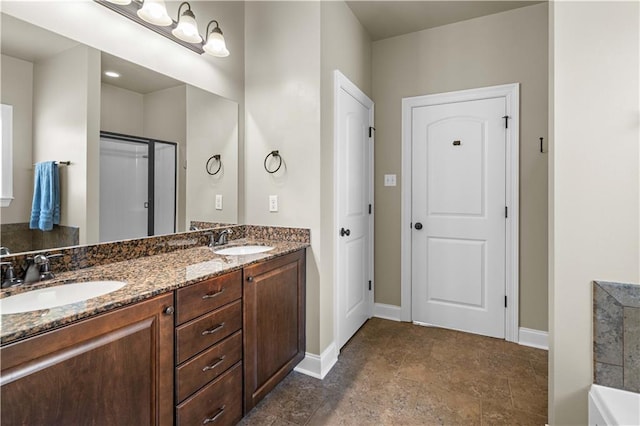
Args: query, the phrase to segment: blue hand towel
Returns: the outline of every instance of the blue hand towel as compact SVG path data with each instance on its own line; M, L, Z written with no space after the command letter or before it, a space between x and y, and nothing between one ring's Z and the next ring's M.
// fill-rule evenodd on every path
M30 224L30 229L39 229L43 231L49 231L53 229L53 224L60 224L60 190L58 166L54 161L36 163L35 167L34 184L34 191Z

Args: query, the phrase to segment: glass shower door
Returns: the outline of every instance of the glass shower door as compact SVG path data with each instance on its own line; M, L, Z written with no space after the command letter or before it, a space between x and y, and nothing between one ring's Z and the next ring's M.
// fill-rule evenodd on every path
M109 139L100 137L100 242L144 237L148 235L148 189L149 145L145 143Z
M176 144L172 143L105 132L101 132L100 147L100 241L102 242L166 234L175 232L176 204Z

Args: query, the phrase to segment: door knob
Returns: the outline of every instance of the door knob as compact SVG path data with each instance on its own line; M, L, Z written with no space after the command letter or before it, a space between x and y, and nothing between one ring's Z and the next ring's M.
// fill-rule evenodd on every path
M346 236L344 235L348 236L350 235L350 231L349 229L341 228L340 233L341 236Z
M422 223L418 222L414 224L414 226L416 230L421 230L423 227Z

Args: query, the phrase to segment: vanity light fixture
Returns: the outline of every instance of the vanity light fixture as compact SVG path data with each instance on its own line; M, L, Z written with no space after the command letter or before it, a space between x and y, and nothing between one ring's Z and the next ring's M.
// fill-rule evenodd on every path
M217 21L213 20L207 25L206 34L206 41L203 47L204 51L214 56L219 57L225 57L229 56L229 51L227 50L225 41L221 30ZM209 29L210 27L214 22L216 26L210 32Z
M217 20L211 20L207 26L204 41L199 33L195 16L188 2L182 2L179 7L177 21L173 20L167 13L164 0L94 0L94 1L147 28L170 39L175 42L199 54L206 53L216 57L226 57L230 55L223 35ZM212 23L216 26L211 29Z
M143 0L142 7L137 12L138 17L151 24L161 26L170 26L174 21L169 17L164 0Z
M191 10L191 6L187 1L180 4L178 11L178 23L175 29L172 30L172 34L176 37L184 41L191 43L202 43L202 38L198 32L197 24L195 18L195 16ZM183 6L188 8L181 14L180 12Z

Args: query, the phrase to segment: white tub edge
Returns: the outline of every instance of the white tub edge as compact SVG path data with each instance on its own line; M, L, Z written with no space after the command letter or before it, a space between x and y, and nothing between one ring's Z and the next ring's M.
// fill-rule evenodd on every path
M592 384L589 393L589 426L609 426L640 425L640 393L636 393L594 384Z

